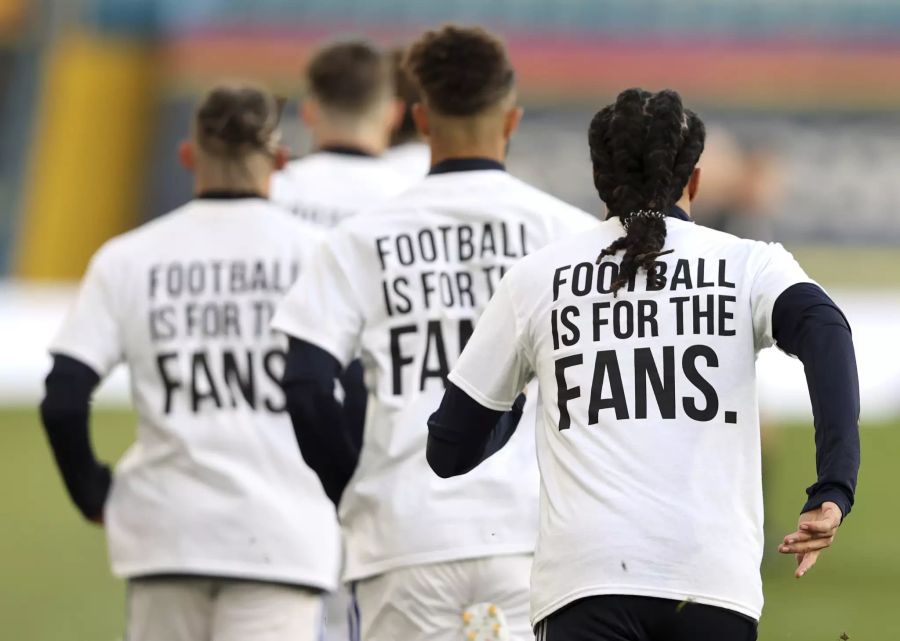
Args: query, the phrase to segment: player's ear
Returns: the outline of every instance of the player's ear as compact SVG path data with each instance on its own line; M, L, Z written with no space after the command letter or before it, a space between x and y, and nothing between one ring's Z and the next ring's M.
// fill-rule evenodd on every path
M423 103L417 102L412 105L411 112L417 129L422 137L426 137L430 135L427 110Z
M194 171L196 165L196 161L193 142L186 140L180 143L178 150L178 157L182 166L189 171Z
M511 138L513 134L517 129L520 123L524 113L524 108L517 106L508 110L505 115L503 132L504 136L507 140Z
M310 99L301 100L300 109L300 114L302 122L309 128L314 127L318 122L320 118L320 111L318 103L314 100Z
M693 202L699 191L701 176L701 168L698 166L693 170L688 182L687 189L688 197L690 202Z
M273 163L275 171L279 171L285 167L288 162L290 157L290 153L287 147L279 145L275 150L273 154Z

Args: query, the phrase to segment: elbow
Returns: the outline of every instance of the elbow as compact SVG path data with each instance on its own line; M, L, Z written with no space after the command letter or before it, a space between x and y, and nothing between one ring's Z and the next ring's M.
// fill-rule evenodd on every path
M460 475L463 471L456 469L446 451L433 437L429 436L426 451L426 458L430 467L439 478L446 479Z
M47 394L41 403L39 409L42 423L46 432L51 438L65 431L67 425L80 421L86 422L89 414L89 404L86 398L83 402L66 398L52 392Z

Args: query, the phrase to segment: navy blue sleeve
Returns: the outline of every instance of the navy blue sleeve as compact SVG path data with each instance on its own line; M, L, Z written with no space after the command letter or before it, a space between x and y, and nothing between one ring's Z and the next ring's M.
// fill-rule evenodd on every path
M357 359L349 364L340 376L339 380L344 391L344 397L343 404L345 420L348 435L358 450L361 451L368 397L368 391L365 386L364 379L364 371L361 361Z
M524 394L519 395L510 411L502 412L486 408L470 397L460 388L449 382L439 407L428 420L428 437L426 454L429 465L438 476L446 478L467 473L503 447L514 433L520 420L525 400Z
M45 396L40 406L41 419L58 467L70 497L83 515L90 520L102 520L103 509L111 484L111 474L109 468L96 459L89 436L90 399L100 380L99 375L85 363L63 355L55 355L51 370L45 381Z
M361 444L362 426L351 424L352 420L362 420L357 401L352 395L358 393L362 378L360 369L358 381L352 376L344 377L339 361L330 353L310 343L291 338L282 382L288 410L302 457L307 464L318 476L328 497L337 505L357 465ZM336 379L347 380L346 393L352 394L348 406L352 408L349 413L335 397L335 383Z
M814 417L817 481L807 489L808 499L802 511L814 510L827 500L839 506L845 517L853 506L860 462L859 420L860 404L857 368L850 326L842 312L821 288L811 283L801 283L790 287L779 296L773 307L773 335L779 348L797 357L803 363Z

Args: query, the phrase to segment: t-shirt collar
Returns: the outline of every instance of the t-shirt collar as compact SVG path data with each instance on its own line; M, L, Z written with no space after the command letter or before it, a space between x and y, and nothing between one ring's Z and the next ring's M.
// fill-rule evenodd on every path
M429 172L430 175L467 171L488 170L494 170L505 171L505 165L493 159L481 157L467 157L465 158L452 158L446 159L432 166Z
M667 216L690 222L692 220L689 214L681 208L674 204L667 213Z
M258 192L250 190L238 190L216 189L202 191L195 196L195 199L202 200L224 200L247 199L263 199L267 198Z
M351 145L343 145L337 144L335 145L326 145L319 148L318 151L347 156L366 157L373 158L373 154L359 147Z

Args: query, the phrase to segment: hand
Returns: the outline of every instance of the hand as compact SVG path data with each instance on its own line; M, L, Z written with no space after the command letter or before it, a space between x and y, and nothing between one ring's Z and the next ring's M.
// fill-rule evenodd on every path
M842 519L843 515L840 509L835 503L826 501L818 508L802 513L799 519L798 530L784 537L783 543L779 547L779 552L785 554L795 554L797 565L795 573L795 578L801 578L816 562L820 553L826 548L831 546Z

